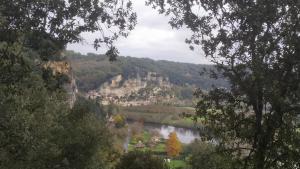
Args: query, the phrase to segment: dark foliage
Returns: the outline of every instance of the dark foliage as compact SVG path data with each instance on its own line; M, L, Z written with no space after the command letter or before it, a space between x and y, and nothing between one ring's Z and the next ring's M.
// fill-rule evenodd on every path
M149 152L136 151L132 151L122 157L120 162L117 166L116 169L167 169L169 168L165 162L160 158L155 156Z
M17 42L22 43L23 46L31 49L38 53L43 60L55 59L59 59L61 52L67 43L79 42L81 40L79 35L83 32L97 32L99 36L95 37L94 46L97 50L101 45L105 45L109 48L108 55L111 59L115 59L118 50L113 46L113 42L121 35L126 37L128 35L129 31L133 29L136 23L136 14L132 10L132 4L130 0L115 0L100 2L97 0L71 0L67 1L63 0L51 0L47 1L39 0L28 0L24 1L12 0L2 0L0 7L1 18L0 35L0 40L8 44L12 44ZM112 32L109 30L115 30Z
M194 47L201 45L205 53L229 81L231 86L228 90L222 89L215 89L209 92L198 91L197 94L201 100L197 106L197 114L204 119L210 132L207 138L213 137L217 140L220 151L230 152L241 166L238 168L253 168L258 169L273 168L292 169L299 168L300 144L299 124L297 120L300 110L300 33L300 4L298 0L275 0L239 1L233 0L221 1L199 0L148 0L148 5L158 8L160 12L171 16L170 25L175 28L187 27L195 33L186 42Z
M17 0L2 0L0 4L0 131L0 168L19 169L83 169L110 168L112 151L110 137L101 118L103 111L96 104L79 99L74 108L70 109L66 91L62 88L70 79L70 72L53 73L55 68L45 67L49 63L56 63L64 59L61 54L67 43L77 42L81 40L79 35L83 32L100 32L95 41L95 48L99 48L101 44L108 45L110 57L114 58L117 51L112 45L118 36L127 36L128 32L134 28L136 17L131 7L131 2L126 0L113 0L102 2L95 0L27 0L23 1ZM111 34L104 33L107 27L114 30Z

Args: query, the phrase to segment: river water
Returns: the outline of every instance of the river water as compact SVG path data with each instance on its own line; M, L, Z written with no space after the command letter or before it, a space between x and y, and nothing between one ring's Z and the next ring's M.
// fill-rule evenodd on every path
M153 131L155 130L159 132L161 136L165 139L168 139L168 137L170 133L175 131L180 142L186 144L188 144L192 142L196 139L198 139L200 138L199 131L198 131L194 129L177 127L169 125L166 125L154 123L149 123L145 122L144 125L143 129L149 131ZM124 148L127 152L130 139L130 126L128 129L128 135L124 143ZM133 121L129 121L128 124L133 123Z
M144 125L144 129L149 131L154 130L158 131L164 139L168 139L168 137L170 133L175 131L180 142L185 143L183 144L188 144L194 141L195 139L200 138L199 131L187 128L175 127L176 126L158 124L150 123L145 123Z
M155 131L155 130L160 133L161 137L167 140L170 133L175 131L180 142L186 144L188 144L192 142L196 139L198 139L200 138L199 131L195 129L186 128L171 126L173 125L166 125L155 123L151 123L145 122L143 126L143 130L151 131ZM125 141L124 146L126 150L130 139L130 128L129 126L128 132L128 136ZM128 124L130 124L134 122L135 121L128 121Z

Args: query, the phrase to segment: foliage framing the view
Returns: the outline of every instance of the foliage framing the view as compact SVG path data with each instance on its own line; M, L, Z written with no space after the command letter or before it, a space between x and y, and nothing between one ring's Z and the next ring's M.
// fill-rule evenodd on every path
M201 45L205 53L229 81L232 86L228 89L217 89L207 92L198 91L197 94L201 100L197 106L198 116L205 118L206 125L209 132L206 138L214 137L218 142L218 152L230 155L236 160L236 167L261 169L268 168L299 168L300 145L299 124L298 119L300 108L300 33L300 3L296 0L276 0L238 1L231 0L225 1L195 0L148 0L148 5L158 8L160 13L164 13L171 16L170 25L175 28L188 27L193 33L192 37L185 41L193 47Z
M167 164L165 163L163 159L155 156L149 152L136 151L132 151L124 155L121 159L119 163L116 168L117 169L167 169L169 168Z
M121 35L126 37L136 24L136 14L132 10L132 2L129 0L106 0L103 2L96 0L70 0L66 1L64 0L34 1L2 0L0 7L1 19L1 26L0 30L1 34L1 42L11 43L20 42L25 46L39 52L39 53L43 59L47 60L52 57L59 55L59 52L64 49L67 43L72 43L81 41L80 34L84 32L95 32L99 35L95 39L94 46L97 50L103 43L110 49L107 53L111 59L115 59L117 52L116 48L113 46L113 42Z
M106 0L102 2L95 0L34 0L21 1L17 0L2 0L0 6L0 127L0 168L21 169L30 169L35 168L46 169L61 168L59 169L111 168L115 157L114 149L110 148L111 142L109 134L103 120L103 110L95 103L91 103L82 99L78 99L73 108L69 107L67 94L62 85L70 83L71 72L57 73L46 64L53 64L64 59L61 55L67 44L81 41L80 34L86 32L98 32L99 36L95 39L94 47L99 48L102 43L110 49L107 53L110 59L115 59L117 52L112 43L120 36L127 36L136 24L136 14L132 11L131 0ZM68 64L63 64L67 67L62 69L67 69Z

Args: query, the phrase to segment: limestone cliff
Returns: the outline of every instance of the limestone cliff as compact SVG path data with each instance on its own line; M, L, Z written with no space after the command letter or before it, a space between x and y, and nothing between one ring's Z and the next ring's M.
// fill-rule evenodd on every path
M96 98L100 98L103 104L113 103L125 106L147 105L151 104L162 103L160 104L167 103L165 104L172 103L176 103L176 98L172 89L173 87L168 78L162 76L155 72L148 72L146 76L142 77L138 74L134 78L125 79L121 74L114 77L110 80L101 85L98 90L92 90L87 93L87 97L94 99Z
M42 65L46 69L51 69L52 71L53 76L57 76L64 75L68 77L68 80L63 84L63 88L66 90L68 97L67 101L72 108L76 100L76 95L78 92L76 81L73 75L72 69L69 63L65 61L50 61Z
M68 95L68 102L70 106L70 107L74 107L73 106L76 100L76 96L78 92L78 87L77 89L76 81L72 73L71 73L69 78L70 78L69 82L65 84L64 83L64 88L66 91Z

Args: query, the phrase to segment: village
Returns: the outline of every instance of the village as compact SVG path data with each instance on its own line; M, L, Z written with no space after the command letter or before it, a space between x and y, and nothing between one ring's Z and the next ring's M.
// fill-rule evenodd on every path
M99 99L103 105L116 104L122 106L139 106L155 104L169 103L173 102L177 102L177 101L172 90L172 85L167 77L163 77L155 72L148 72L146 76L142 77L138 74L133 78L125 79L122 75L118 75L114 77L109 81L101 85L99 89L90 91L86 93L86 98L93 99Z

